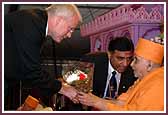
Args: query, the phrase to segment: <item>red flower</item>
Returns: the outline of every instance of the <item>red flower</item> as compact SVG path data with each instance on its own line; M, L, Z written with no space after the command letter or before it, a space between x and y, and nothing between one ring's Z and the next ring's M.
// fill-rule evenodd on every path
M83 80L87 77L82 73L79 74L80 80Z

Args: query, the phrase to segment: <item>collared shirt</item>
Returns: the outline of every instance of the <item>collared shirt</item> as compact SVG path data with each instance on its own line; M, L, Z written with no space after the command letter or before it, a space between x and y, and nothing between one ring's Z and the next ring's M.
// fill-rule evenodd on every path
M46 37L48 33L48 24L47 22L46 31L46 35L45 33Z
M118 91L119 86L121 75L121 73L118 73L112 66L110 62L110 61L109 59L108 68L108 74L107 78L106 85L104 92L104 96L102 97L106 97L108 86L110 80L112 76L112 72L115 71L117 72L115 76L117 84L117 93Z

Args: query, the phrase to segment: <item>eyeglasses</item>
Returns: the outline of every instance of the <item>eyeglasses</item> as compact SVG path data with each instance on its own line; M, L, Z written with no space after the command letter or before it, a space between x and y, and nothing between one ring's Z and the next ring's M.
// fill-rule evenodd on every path
M68 33L71 32L69 33L73 33L75 29L76 28L68 27Z
M69 27L68 25L67 32L66 30L67 33L62 37L64 38L68 38L66 37L70 38L72 33L74 32L75 28Z

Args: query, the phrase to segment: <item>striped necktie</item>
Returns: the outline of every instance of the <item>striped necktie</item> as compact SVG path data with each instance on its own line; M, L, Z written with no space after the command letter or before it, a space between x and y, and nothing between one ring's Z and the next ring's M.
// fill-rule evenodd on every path
M112 76L109 82L107 93L107 97L111 98L115 98L115 96L117 89L117 82L115 77L116 73L116 71L113 71L112 74Z

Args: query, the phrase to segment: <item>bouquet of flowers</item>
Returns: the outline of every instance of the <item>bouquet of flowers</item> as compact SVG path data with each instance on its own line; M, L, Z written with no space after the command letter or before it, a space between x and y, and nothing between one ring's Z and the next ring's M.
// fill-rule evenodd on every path
M164 34L162 33L157 36L153 38L151 38L151 42L152 41L156 43L160 43L158 44L164 45Z
M160 43L158 44L164 45L164 22L163 19L160 25L160 34L156 36L153 38L151 38L151 42L152 41L156 43Z
M94 64L92 63L87 62L75 61L71 61L71 62L65 65L64 65L62 69L63 69L62 73L64 81L70 85L74 87L79 91L81 91L87 93L92 91L93 77L94 68Z

